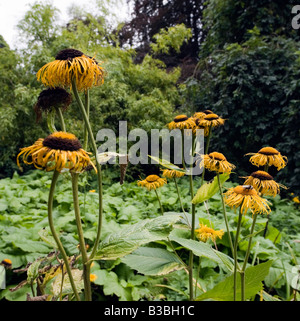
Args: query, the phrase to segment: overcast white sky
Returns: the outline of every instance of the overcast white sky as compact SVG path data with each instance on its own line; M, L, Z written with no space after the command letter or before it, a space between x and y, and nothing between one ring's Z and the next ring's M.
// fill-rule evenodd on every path
M13 50L16 46L16 39L17 33L16 26L18 22L22 19L25 13L29 8L29 4L33 4L37 0L0 0L0 33ZM67 9L73 4L83 6L86 8L93 8L94 0L50 0L54 6L60 10L60 16L63 21L68 21ZM120 17L121 18L128 14L124 8L120 9L120 8L115 9ZM120 0L120 4L124 3L124 0Z

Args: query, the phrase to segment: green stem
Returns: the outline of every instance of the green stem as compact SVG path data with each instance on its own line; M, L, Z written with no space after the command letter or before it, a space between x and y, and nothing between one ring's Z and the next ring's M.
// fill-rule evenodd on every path
M210 125L209 129L209 133L208 133L206 145L205 150L205 155L209 153L208 152L209 147L212 134L212 125ZM203 170L202 174L201 185L202 186L204 179L205 172L205 168L203 165Z
M233 256L234 250L231 236L230 231L228 220L226 212L226 209L224 200L223 195L222 188L220 180L219 174L217 171L217 176L219 188L222 204L223 211L225 223L229 240L230 241L230 245L232 254Z
M183 206L180 194L179 188L177 182L176 177L172 178L174 179L175 184L179 200L180 204L186 220L187 222L187 224L190 228L190 225L188 219L186 215L186 213Z
M78 235L79 239L80 251L82 256L83 270L83 274L85 293L85 300L87 301L91 301L91 292L90 275L86 273L88 273L87 266L88 258L86 250L83 232L81 221L78 194L78 173L71 173L72 181L73 202L77 228Z
M159 204L162 215L164 215L164 211L159 197L158 193L156 189L153 190L155 191Z
M89 90L87 90L85 94L85 108L87 116L88 120L89 119L90 113L90 99ZM87 150L88 146L88 132L86 124L84 126L84 142L83 149Z
M241 208L240 206L239 213L239 214L237 226L236 236L234 244L234 301L236 301L236 297L237 281L237 268L238 264L237 257L237 252L238 240L241 226L242 216Z
M254 215L253 218L252 224L251 228L250 233L251 236L250 236L247 249L244 263L242 267L242 271L245 271L247 263L249 258L251 247L251 245L253 237L254 230L257 216L257 214L252 214Z
M250 235L251 235L249 239L248 245L244 262L242 267L241 274L241 300L244 301L245 301L245 272L248 260L250 254L251 246L254 230L255 225L257 216L257 214L254 214L251 228Z
M94 155L96 159L97 176L98 186L99 208L98 224L97 231L96 239L90 256L90 260L88 264L91 264L91 259L95 256L98 245L100 240L102 224L103 209L102 190L102 175L101 166L98 161L97 152L97 148L95 140L93 134L85 108L79 96L79 94L77 88L75 79L72 79L72 89L80 109L86 126Z
M53 219L52 211L53 209L53 202L55 187L58 178L60 173L56 171L54 171L50 189L48 201L48 216L49 226L53 237L63 258L67 271L72 288L77 301L81 301L75 284L74 281L71 270L68 260L68 258L62 244L55 230Z
M57 114L60 120L61 126L61 130L64 132L66 132L66 128L65 124L64 119L61 108L57 108L56 111L57 109Z

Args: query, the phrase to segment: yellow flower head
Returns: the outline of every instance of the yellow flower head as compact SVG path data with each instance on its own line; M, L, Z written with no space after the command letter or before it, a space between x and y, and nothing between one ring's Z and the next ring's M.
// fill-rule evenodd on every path
M200 120L199 125L210 128L208 127L217 127L225 124L225 120L220 117L216 114L212 113L213 114L208 114L201 119Z
M258 167L266 165L270 166L274 166L279 170L285 167L287 163L287 158L286 156L282 156L280 152L274 148L270 147L265 147L261 149L256 153L249 153L245 155L253 155L250 159L249 161L254 165Z
M210 110L203 110L205 111L197 112L193 115L193 118L199 119L203 119L206 115L211 114L215 114Z
M185 175L185 173L180 171L167 169L160 169L163 171L162 176L166 178L172 179L173 178L179 178Z
M209 134L209 127L200 125L201 119L199 118L194 117L191 119L193 119L195 123L195 127L193 129L193 135L196 135L196 130L199 129L203 129L204 131L204 137L207 137Z
M48 171L57 170L55 171L61 172L65 168L71 171L80 172L84 170L90 164L96 171L94 164L90 161L89 153L82 149L82 147L75 135L64 132L55 132L44 139L40 138L31 146L23 148L21 150L17 157L17 163L20 167L19 159L22 155L24 163L29 165L33 164L36 168Z
M228 162L225 156L221 153L216 152L212 152L212 153L205 155L204 156L204 166L206 169L220 173L230 173L235 167L236 166Z
M38 71L37 76L38 81L40 81L46 86L52 88L61 86L62 87L72 87L72 79L75 79L76 84L78 91L86 90L94 86L102 85L104 81L104 70L95 59L84 54L80 51L75 49L64 49L57 54L55 60L45 65Z
M211 228L210 228L203 224L200 224L200 228L195 230L197 238L202 241L205 242L209 239L211 239L215 244L215 242L217 238L221 239L224 234L224 231L222 230L217 231Z
M263 213L270 214L271 210L268 204L268 201L260 197L255 189L250 185L240 185L229 189L225 194L225 202L229 207L234 208L240 207L241 213L245 215L249 209L250 209L253 214L259 213Z
M145 187L149 190L155 189L153 190L155 190L160 187L167 183L166 179L161 178L157 175L150 175L146 177L147 178L143 180L139 180L137 184L140 186Z
M175 129L193 129L196 125L194 120L192 119L194 118L190 118L185 115L177 115L173 120L173 121L168 124L168 127L170 130Z
M97 280L97 275L93 274L90 274L90 282L95 282L96 278Z
M259 192L265 195L274 196L275 196L280 193L280 188L288 189L287 188L287 187L274 181L272 176L266 172L264 171L259 171L261 170L254 172L249 176L245 177L246 181L245 179L244 185L251 185Z
M297 196L293 198L293 202L298 203L296 204L300 204L300 201L298 196Z
M9 269L11 269L12 265L12 261L9 259L5 259L3 260L2 260L0 264L6 268Z

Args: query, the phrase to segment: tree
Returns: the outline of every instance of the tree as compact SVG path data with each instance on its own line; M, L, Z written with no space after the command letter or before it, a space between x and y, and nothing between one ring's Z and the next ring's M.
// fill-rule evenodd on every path
M293 1L248 1L227 1L211 0L204 12L207 31L207 37L201 48L200 59L193 77L189 80L185 93L191 113L204 109L210 109L227 119L225 126L218 130L218 134L213 137L212 142L215 149L225 154L232 163L243 164L238 170L239 176L245 176L256 170L249 162L249 158L243 156L247 153L258 151L261 147L271 146L276 148L289 159L288 165L278 173L271 166L270 171L276 180L290 187L290 191L300 193L300 160L299 146L300 142L300 120L299 106L300 102L299 87L299 66L300 62L298 40L299 35L291 28L291 6ZM241 183L241 177L235 176L236 181Z
M154 35L158 34L162 30L177 25L184 24L186 28L191 29L192 35L189 41L182 46L179 53L174 50L168 55L163 55L157 56L166 63L167 67L172 67L180 65L184 68L185 66L184 62L188 60L187 66L190 62L194 67L198 57L200 43L204 40L205 34L202 28L202 14L205 1L203 0L184 1L180 0L171 0L165 1L159 0L151 1L153 0L131 1L127 1L133 5L132 19L127 23L125 23L119 34L120 45L123 47L127 45L134 46L138 53L136 62L140 62L149 51L151 42L155 43L155 39Z

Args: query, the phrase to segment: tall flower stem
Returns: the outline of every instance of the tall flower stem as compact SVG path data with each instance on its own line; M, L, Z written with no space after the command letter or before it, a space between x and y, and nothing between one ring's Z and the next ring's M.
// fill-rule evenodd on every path
M66 128L65 124L64 119L61 108L57 108L57 114L59 118L61 126L61 130L64 132L66 132Z
M234 301L236 301L237 280L237 266L238 268L237 254L238 240L240 232L242 217L243 215L241 211L241 207L240 205L238 221L237 226L236 235L234 245L234 292L233 297L234 295Z
M60 173L56 171L54 171L50 189L48 200L48 220L50 229L53 237L63 258L69 278L71 285L73 291L77 301L81 301L76 287L68 260L68 258L61 242L57 234L54 226L52 210L53 210L53 201L56 183L58 179Z
M92 261L91 260L94 256L95 254L100 240L102 224L103 209L102 190L102 175L101 166L98 161L97 152L97 148L96 144L90 124L86 110L79 96L79 94L77 88L75 79L73 77L72 82L72 89L77 102L81 111L88 133L94 155L96 159L97 176L98 186L99 208L98 223L96 239L91 253L90 258L89 265Z
M217 176L219 188L222 204L223 211L225 223L229 240L232 254L233 256L234 251L233 244L231 236L230 231L228 220L226 212L225 202L224 201L222 188L220 180L220 176L218 172L217 171Z
M209 147L212 134L212 123L209 128L209 132L207 138L205 149L205 153L204 153L205 155L209 153L208 152ZM205 168L203 165L203 170L202 174L201 185L203 184L205 172Z
M267 235L268 226L270 217L270 213L267 218L267 219L264 230L263 235L264 238L266 238L266 233ZM264 171L268 173L269 165L268 163L264 165Z
M190 228L190 224L186 215L186 213L183 206L181 198L179 189L178 184L176 178L177 177L172 178L174 179L174 184L175 182L176 189L178 196L179 201L181 206L181 208L184 214L185 218L187 222L187 224Z
M89 121L90 109L90 98L89 91L87 88L87 91L85 93L85 107L87 118ZM84 144L83 149L87 150L88 146L88 132L86 124L84 126Z
M162 215L164 214L164 211L159 197L158 193L156 189L153 190L155 191L159 204Z
M78 173L71 173L72 181L73 202L76 222L78 235L79 239L80 251L82 256L83 270L83 274L85 293L85 300L87 301L91 301L91 292L90 275L89 270L90 272L90 267L88 263L87 265L88 259L85 244L81 220L79 205L78 192Z
M241 298L243 302L245 299L245 272L248 260L250 254L251 246L254 230L255 225L257 216L257 214L253 214L253 219L251 228L250 232L250 236L244 262L242 267L241 274Z

